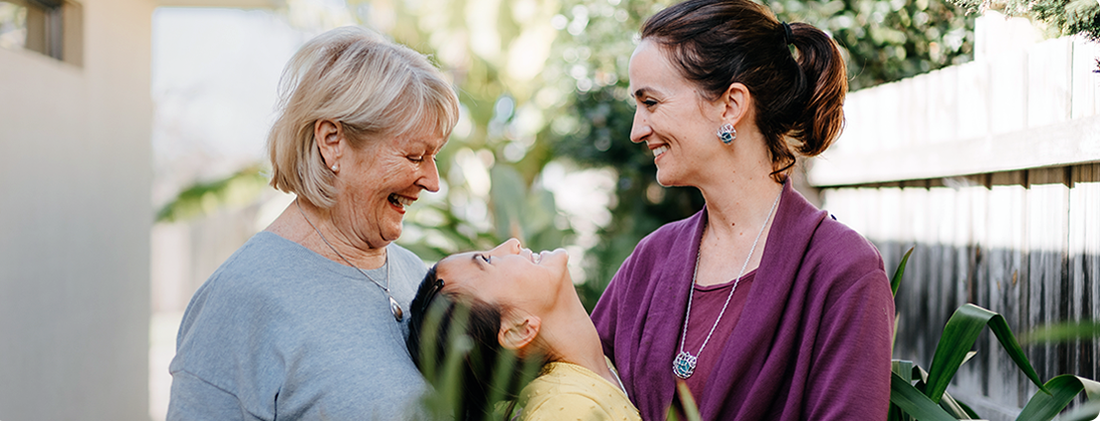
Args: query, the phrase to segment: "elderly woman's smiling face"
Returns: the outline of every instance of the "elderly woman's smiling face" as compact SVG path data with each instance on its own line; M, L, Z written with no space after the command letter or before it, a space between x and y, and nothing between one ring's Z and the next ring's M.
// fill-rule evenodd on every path
M447 141L440 135L428 134L421 132L369 141L362 149L345 147L336 184L339 195L336 206L346 208L339 214L346 215L357 236L374 246L383 246L397 239L402 231L402 220L408 206L419 198L422 191L435 192L439 190L439 176L434 157Z

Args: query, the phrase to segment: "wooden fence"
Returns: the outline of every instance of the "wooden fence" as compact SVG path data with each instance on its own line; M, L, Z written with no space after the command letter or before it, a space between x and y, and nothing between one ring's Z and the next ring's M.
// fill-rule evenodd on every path
M892 271L905 249L916 247L898 296L899 327L894 357L914 360L927 369L944 323L957 307L969 301L1002 314L1014 332L1021 333L1042 325L1063 321L1100 319L1100 74L1095 73L1100 47L1080 39L1066 37L978 56L976 61L851 94L845 106L848 123L841 140L825 155L814 160L809 171L809 182L820 189L825 209L873 241L883 254L888 271ZM951 390L989 420L1012 420L1036 389L1022 376L992 334L986 333L979 340L977 356L962 367ZM1065 372L1100 380L1100 340L1029 344L1024 348L1043 380ZM983 16L978 25L979 37L998 38L998 33L983 32Z

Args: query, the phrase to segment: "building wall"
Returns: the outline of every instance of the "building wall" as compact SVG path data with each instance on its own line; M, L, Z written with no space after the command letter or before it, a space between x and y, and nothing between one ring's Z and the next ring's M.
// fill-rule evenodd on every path
M83 65L79 67L27 51L0 49L0 420L57 420L76 419L129 420L148 419L149 238L153 212L150 204L152 103L149 96L153 0L83 0Z

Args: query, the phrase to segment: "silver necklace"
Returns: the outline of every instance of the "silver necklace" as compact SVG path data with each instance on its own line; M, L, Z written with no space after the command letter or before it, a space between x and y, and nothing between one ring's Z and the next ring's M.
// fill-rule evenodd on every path
M375 280L362 270L348 260L334 247L327 240L316 226L309 220L297 199L295 199L295 203L306 222L312 227L326 245L340 258L385 292L389 300L391 311L398 322L403 321L403 311L390 292L389 285L389 278L388 252L387 250L384 265L386 268L386 285L384 286Z
M685 380L692 376L696 367L698 359L720 321L743 275L767 224L778 203L782 193L782 189L775 199L758 234L755 239L748 255L717 318L696 355L692 355L684 350L687 330L696 278L701 258L701 239L690 287L688 299L679 352L673 362L673 373L678 377ZM706 225L703 227L705 233Z

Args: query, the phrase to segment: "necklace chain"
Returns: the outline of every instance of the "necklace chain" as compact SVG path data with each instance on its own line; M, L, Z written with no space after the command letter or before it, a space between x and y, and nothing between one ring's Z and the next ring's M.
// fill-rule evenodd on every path
M385 258L384 265L386 268L386 285L384 286L346 258L330 243L317 227L309 220L297 199L295 199L295 203L304 219L314 230L325 244L339 257L346 263L384 291L389 299L391 310L396 320L400 322L403 318L403 311L390 292L389 285L390 278L388 260L388 251L385 252Z
M754 240L747 257L714 324L713 324L697 354L693 355L684 350L694 290L701 256L702 235L693 272L692 280L689 290L689 295L681 339L680 349L673 363L673 371L676 376L682 379L688 379L694 372L698 359L722 318L733 295L749 263L762 234L776 208L782 193L782 188L774 201L758 234ZM704 221L704 234L707 227L708 221Z

